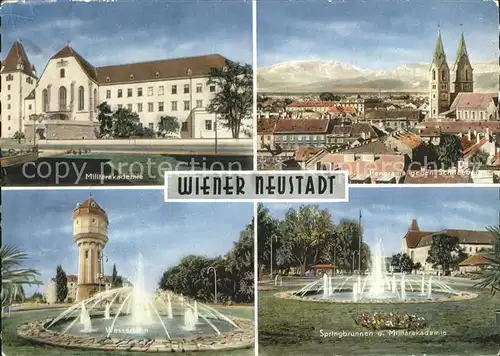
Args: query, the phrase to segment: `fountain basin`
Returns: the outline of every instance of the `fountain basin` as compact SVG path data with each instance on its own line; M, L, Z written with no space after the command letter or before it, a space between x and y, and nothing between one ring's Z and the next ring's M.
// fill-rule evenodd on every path
M237 318L233 318L231 319L239 326L231 331L225 332L220 335L199 335L191 333L189 338L176 337L169 340L164 337L153 338L141 335L129 334L125 337L113 334L109 339L103 333L97 334L82 334L62 333L54 329L54 324L49 330L47 327L53 319L42 320L22 325L17 330L19 336L36 343L54 346L77 349L111 351L173 352L186 352L231 349L250 348L254 346L254 328L252 320Z
M297 295L297 291L289 291L277 293L275 295L276 297L301 301L310 302L337 303L368 304L397 304L420 303L429 303L442 302L457 301L475 299L478 295L474 293L462 292L459 294L451 294L438 291L433 292L431 299L417 291L406 291L406 300L401 300L395 295L388 294L386 298L382 297L374 298L370 299L369 297L353 301L353 295L352 290L342 289L344 290L336 291L331 295L325 298L321 292L316 292L312 291L302 296Z

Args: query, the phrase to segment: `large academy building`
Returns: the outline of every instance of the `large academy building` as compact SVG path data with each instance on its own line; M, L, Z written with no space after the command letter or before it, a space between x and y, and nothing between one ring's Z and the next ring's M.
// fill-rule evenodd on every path
M1 127L1 138L12 138L17 131L22 131L29 140L35 131L39 137L49 139L92 139L98 135L98 105L106 101L113 111L119 108L125 108L139 115L143 127L148 127L156 131L158 122L162 116L173 116L178 118L181 124L179 136L183 138L213 138L217 126L217 136L223 138L232 138L231 131L219 125L215 125L215 114L208 113L206 109L217 89L215 85L208 84L211 68L222 68L227 64L227 59L218 54L100 67L95 67L74 50L69 44L52 56L38 78L35 68L30 62L27 54L21 42L15 41L1 67L1 102L2 106ZM35 129L32 122L36 122ZM38 116L38 120L32 120Z

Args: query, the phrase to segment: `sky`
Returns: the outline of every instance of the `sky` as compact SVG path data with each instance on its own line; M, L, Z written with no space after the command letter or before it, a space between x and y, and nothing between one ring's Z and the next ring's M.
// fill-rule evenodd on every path
M266 67L286 61L309 60L324 60L339 61L367 69L378 70L386 70L393 69L399 65L415 63L430 63L435 45L438 25L441 29L444 46L449 61L453 61L456 53L462 24L471 62L496 61L498 54L498 8L493 1L487 0L410 0L376 0L370 1L352 0L295 0L291 1L261 0L258 4L257 19L258 67Z
M163 272L168 268L177 264L181 258L190 254L197 254L209 257L216 257L229 252L240 233L253 218L253 204L249 203L165 203L162 189L158 190L95 190L91 192L92 196L101 207L106 210L110 221L108 234L109 239L103 254L109 258L104 267L106 275L111 275L113 264L116 264L118 273L128 279L133 280L136 261L140 252L144 257L144 270L147 275L146 286L149 290L154 290ZM41 274L41 280L46 284L55 274L57 265L61 264L67 274L77 274L77 248L73 241L72 228L72 213L78 203L84 202L89 196L89 190L74 190L8 191L2 190L3 232L2 245L13 244L26 251L30 259L24 263L23 268L36 268ZM26 288L27 296L36 291L44 293L44 286Z
M111 3L89 3L61 1L54 3L6 4L1 6L0 13L2 17L2 50L6 53L15 40L21 40L30 59L40 74L50 58L69 41L74 49L95 66L111 65L218 53L232 60L252 64L252 7L250 2L238 1L169 1L137 0Z
M335 223L344 218L351 219L358 221L360 208L361 210L364 242L372 246L378 239L382 239L384 254L388 256L401 252L401 241L411 223L412 219L417 219L421 231L439 231L445 229L486 230L485 227L499 224L500 202L500 188L470 188L458 187L424 188L410 187L408 188L349 188L349 203L328 203L316 204L322 209L328 209ZM283 219L289 207L298 208L301 204L269 204L264 204L275 218Z

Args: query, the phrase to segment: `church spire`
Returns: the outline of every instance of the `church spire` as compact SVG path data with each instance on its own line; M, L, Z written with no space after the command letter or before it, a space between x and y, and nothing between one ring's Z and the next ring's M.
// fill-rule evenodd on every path
M460 39L459 37L459 42L458 46L457 53L455 61L455 66L460 61L463 56L468 56L467 50L465 42L463 29L463 25L461 25L462 29Z
M446 57L442 40L440 28L438 26L438 35L435 47L433 58L433 63L438 67L439 67L446 61Z

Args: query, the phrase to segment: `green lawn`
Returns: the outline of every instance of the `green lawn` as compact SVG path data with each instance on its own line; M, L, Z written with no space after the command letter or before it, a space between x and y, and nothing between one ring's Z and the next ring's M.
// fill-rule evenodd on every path
M3 350L7 356L19 356L30 355L45 356L52 355L56 356L63 355L71 356L110 355L137 356L146 354L142 352L111 352L89 351L59 348L35 344L21 338L17 334L17 328L22 324L39 319L55 317L60 314L62 310L47 309L45 310L40 310L12 312L11 317L2 318L3 338ZM254 313L253 308L241 308L234 306L235 307L218 308L220 311L229 316L235 316L244 318L253 319ZM243 349L239 350L210 352L202 353L212 356L254 356L254 349ZM201 353L194 353L199 355Z
M482 292L477 299L457 302L414 304L341 304L314 302L308 302L278 298L273 295L280 290L260 292L259 297L259 354L264 356L293 355L340 355L344 356L359 355L382 355L386 356L407 355L465 355L469 356L482 355L496 355L500 349L500 336L496 330L494 310L500 309L500 296L492 296L486 292ZM441 334L436 336L378 336L375 332L373 336L322 337L321 333L368 331L354 323L354 317L358 312L405 312L423 316L429 323L428 330Z

